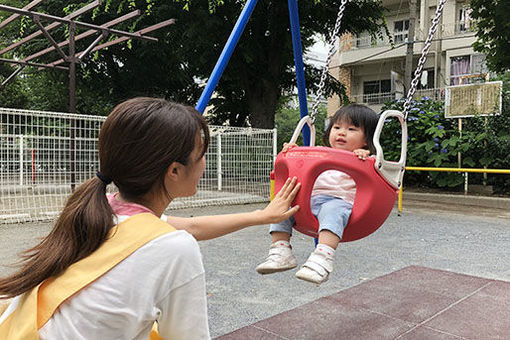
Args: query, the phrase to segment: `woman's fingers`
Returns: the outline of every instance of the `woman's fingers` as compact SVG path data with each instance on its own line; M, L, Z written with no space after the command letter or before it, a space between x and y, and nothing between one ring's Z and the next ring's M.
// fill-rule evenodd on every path
M297 177L293 177L292 179L290 178L287 179L281 189L276 196L283 199L288 199L290 195L292 201L294 197L295 197L300 186L300 183L297 183Z
M287 211L284 215L284 220L288 219L289 218L295 214L299 209L300 208L299 205L297 205L293 207Z

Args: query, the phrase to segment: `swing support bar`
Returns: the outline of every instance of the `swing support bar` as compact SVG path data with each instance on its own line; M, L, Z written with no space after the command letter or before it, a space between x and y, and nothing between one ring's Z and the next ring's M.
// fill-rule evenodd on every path
M218 83L227 65L253 11L257 3L257 0L248 0L245 5L229 37L202 93L195 108L203 114ZM302 118L308 116L306 86L304 74L304 65L302 55L302 50L297 0L288 0L290 22L297 82L299 100L300 112ZM309 145L310 139L310 131L307 124L303 130L303 137L305 145Z
M304 72L304 65L302 55L302 50L300 30L297 0L288 0L289 14L291 28L293 48L295 68L297 83L300 113L301 118L308 116L308 109L306 87ZM306 147L310 145L310 130L308 125L305 125L302 130L303 134L303 143Z
M197 111L203 114L206 107L218 82L222 75L239 40L258 0L248 0L239 17L217 62L202 93L196 106Z

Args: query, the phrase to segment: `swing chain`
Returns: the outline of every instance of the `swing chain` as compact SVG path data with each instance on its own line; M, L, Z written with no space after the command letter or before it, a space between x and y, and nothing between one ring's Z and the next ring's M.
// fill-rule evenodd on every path
M437 29L438 24L445 4L447 0L440 0L434 17L426 40L416 69L414 73L414 78L413 78L404 104L403 111L404 119L407 119L412 99L417 89L418 84L429 50L431 46L433 37Z
M336 52L335 47L335 40L338 35L340 30L341 22L344 12L348 0L342 0L338 10L338 14L335 25L334 29L331 33L328 43L329 49L327 58L324 66L322 72L316 95L316 99L314 103L310 114L309 115L311 119L311 123L314 124L315 120L315 117L317 113L321 98L323 94L326 81L329 71L329 65L333 56Z

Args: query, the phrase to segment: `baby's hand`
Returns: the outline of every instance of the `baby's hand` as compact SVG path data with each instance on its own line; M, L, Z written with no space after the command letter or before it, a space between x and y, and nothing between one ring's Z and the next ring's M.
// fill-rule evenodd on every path
M297 144L295 143L284 143L282 150L283 153L285 153L292 148L297 147Z
M365 149L355 149L353 152L359 159L364 160L370 155L370 151Z

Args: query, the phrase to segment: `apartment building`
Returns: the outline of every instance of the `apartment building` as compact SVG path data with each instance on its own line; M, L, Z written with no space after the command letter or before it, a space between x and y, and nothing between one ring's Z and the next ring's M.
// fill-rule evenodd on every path
M405 84L405 69L409 32L411 14L410 8L416 7L413 52L413 73L417 64L439 0L415 0L415 6L410 5L410 0L383 0L383 5L388 11L386 15L388 28L393 42L385 35L381 38L374 38L367 34L354 35L346 34L340 38L338 53L330 66L330 72L347 87L348 94L352 102L364 103L377 110L388 100L405 97L407 91ZM487 73L484 55L474 51L471 45L476 40L474 28L470 15L469 0L448 0L445 5L440 23L431 46L417 92L417 96L426 95L430 97L441 98L445 86L467 83L477 75ZM338 96L328 100L328 113L333 112L340 104Z

